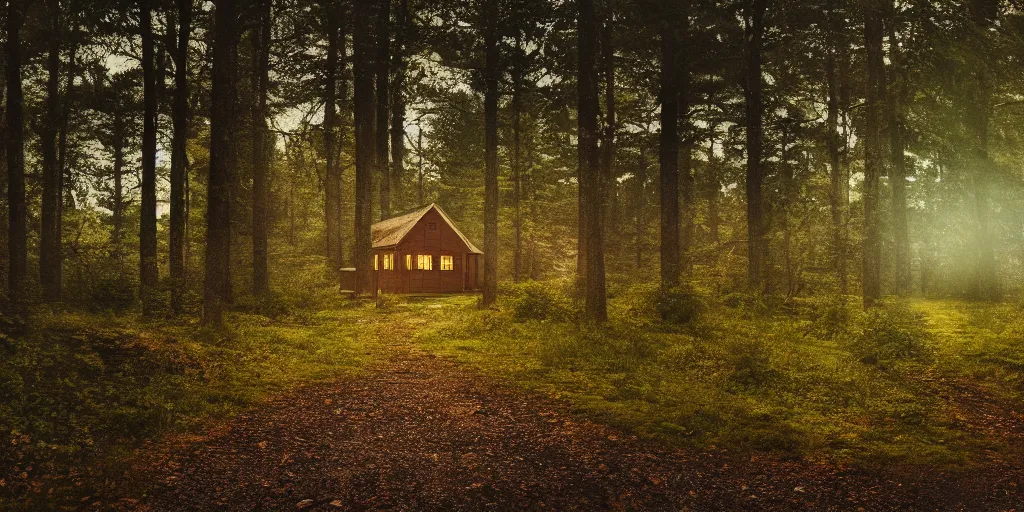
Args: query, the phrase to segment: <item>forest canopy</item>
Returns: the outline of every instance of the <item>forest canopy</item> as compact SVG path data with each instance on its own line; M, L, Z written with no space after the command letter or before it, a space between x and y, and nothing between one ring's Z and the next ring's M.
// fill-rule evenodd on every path
M61 302L95 308L140 306L149 315L203 310L204 320L215 324L237 295L265 295L281 248L321 258L330 276L343 267L357 267L357 294L371 293L370 224L436 201L484 251L484 304L493 302L499 282L572 278L589 318L602 320L609 283L655 281L666 291L691 282L713 290L782 296L860 294L867 307L887 294L995 298L1020 287L1022 74L1024 19L1016 3L999 1L761 0L680 2L671 0L220 0L213 2L186 0L10 0L4 14L3 157L3 244L8 303Z

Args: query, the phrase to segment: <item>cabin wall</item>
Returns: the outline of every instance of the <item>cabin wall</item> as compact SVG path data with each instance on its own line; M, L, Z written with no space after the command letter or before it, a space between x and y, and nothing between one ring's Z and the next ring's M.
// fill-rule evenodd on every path
M376 274L379 290L390 293L453 293L477 289L478 255L470 253L468 247L437 211L432 210L426 214L410 231L398 246L393 249L378 249L373 251L378 259L378 270ZM432 270L417 269L419 255L432 255ZM394 254L395 270L384 270L383 259L385 254ZM453 269L449 270L442 270L441 256L451 256ZM411 269L406 267L406 255L410 256Z

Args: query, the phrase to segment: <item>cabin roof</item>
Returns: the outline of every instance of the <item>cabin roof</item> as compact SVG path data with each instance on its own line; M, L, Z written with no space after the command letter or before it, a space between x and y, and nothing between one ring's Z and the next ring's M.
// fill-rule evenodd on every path
M444 220L461 239L466 245L470 253L483 254L455 225L450 218L435 202L426 206L406 214L383 220L372 225L372 245L373 249L385 248L397 246L408 234L417 223L431 210L436 210Z

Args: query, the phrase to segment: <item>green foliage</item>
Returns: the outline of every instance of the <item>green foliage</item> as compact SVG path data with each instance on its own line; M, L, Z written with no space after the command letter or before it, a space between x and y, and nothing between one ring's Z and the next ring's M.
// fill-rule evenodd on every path
M924 320L924 315L911 309L909 305L903 302L888 302L872 308L867 312L860 327L860 332L852 339L851 350L862 362L874 364L881 362L924 357L930 353L927 345L928 337Z
M917 464L958 465L980 453L980 446L991 449L999 443L977 441L955 423L943 398L923 393L917 380L922 365L933 364L928 324L911 304L887 304L872 315L860 315L856 304L844 305L842 298L794 299L749 316L724 304L727 299L704 295L699 330L665 328L656 311L657 288L653 285L621 286L610 305L612 317L606 326L581 328L571 320L516 321L516 302L502 301L498 310L462 309L419 335L423 346L478 368L487 373L566 398L590 416L673 444L726 447L739 451L769 451L785 456L825 457L867 465ZM885 366L858 363L867 348L894 358ZM984 363L977 357L971 368L994 368L998 363ZM745 302L764 302L750 295L731 295ZM557 289L557 283L541 289Z
M693 323L698 320L700 316L706 308L705 300L690 286L681 286L664 292L659 292L655 304L659 317L667 323L680 325Z
M502 301L506 309L510 310L514 319L521 322L530 320L543 321L568 321L576 316L576 311L571 299L565 291L566 285L562 283L528 281L523 283L505 286L502 291Z

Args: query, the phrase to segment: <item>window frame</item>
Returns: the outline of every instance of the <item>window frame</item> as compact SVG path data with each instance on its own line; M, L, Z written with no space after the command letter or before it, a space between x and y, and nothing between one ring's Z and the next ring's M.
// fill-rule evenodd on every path
M453 255L441 255L439 269L442 271L455 271L454 265L455 261ZM447 260L447 269L446 266L446 258Z
M417 270L424 271L433 271L433 254L417 254Z
M413 254L409 253L405 255L405 270L410 271L408 270L412 270L412 255Z

